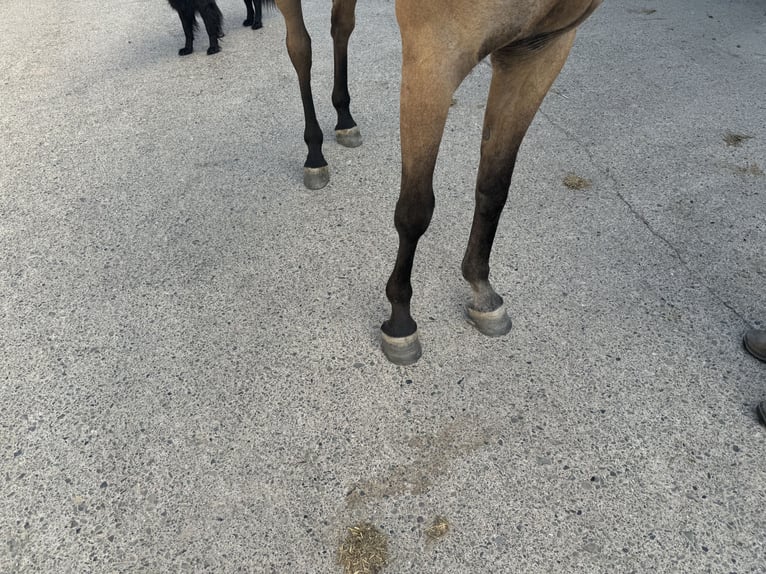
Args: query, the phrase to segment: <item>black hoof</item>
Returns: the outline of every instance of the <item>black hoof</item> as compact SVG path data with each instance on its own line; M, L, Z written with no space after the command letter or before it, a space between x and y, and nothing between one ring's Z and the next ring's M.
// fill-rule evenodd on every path
M249 18L243 21L243 26L252 26L253 24L253 19Z
M480 312L468 306L466 316L467 321L475 327L483 334L492 337L498 337L506 334L512 329L512 322L506 311L504 306L500 306L498 309L488 312Z
M315 168L304 167L304 184L308 189L315 190L321 189L328 184L330 177L328 165L323 167Z
M208 55L212 55L217 53L221 51L221 50L220 46L212 46L207 49L207 53Z
M417 330L411 335L403 337L391 337L381 330L382 342L382 350L389 361L395 364L405 366L413 364L418 361L422 354L422 349L419 340Z
M257 30L263 28L263 25L261 21L256 22L252 23L252 26L251 26L253 30Z
M179 56L183 56L191 54L193 51L193 49L191 48L186 48L186 47L179 50L178 53Z
M336 130L336 141L340 144L346 147L351 148L359 147L362 143L362 139L359 127L355 126L353 128L347 129Z

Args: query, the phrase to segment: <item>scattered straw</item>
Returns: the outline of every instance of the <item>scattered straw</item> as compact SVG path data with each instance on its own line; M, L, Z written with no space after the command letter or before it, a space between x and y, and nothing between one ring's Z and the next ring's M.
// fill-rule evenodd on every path
M592 183L590 180L580 177L575 174L571 173L565 177L563 181L564 185L570 189L577 190L582 190L590 188Z
M339 549L339 560L346 574L378 574L387 563L388 555L387 537L370 523L363 523L352 527L348 528L348 534Z
M446 518L437 515L432 525L427 528L425 532L427 537L430 541L434 541L443 538L448 532L450 528L450 525Z
M723 139L725 143L729 146L738 147L745 141L754 137L749 135L744 134L740 134L728 131L724 135Z

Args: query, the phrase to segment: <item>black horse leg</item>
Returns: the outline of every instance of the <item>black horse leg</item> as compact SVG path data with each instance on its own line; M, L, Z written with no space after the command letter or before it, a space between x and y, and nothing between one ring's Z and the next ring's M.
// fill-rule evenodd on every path
M254 12L253 1L260 6L259 0L244 0L246 8L246 18L243 22L243 26L252 26L254 23Z
M256 30L262 28L262 0L244 0L247 12L246 18L243 23L244 26L251 26L253 30Z
M286 42L289 56L298 76L305 121L304 139L308 148L308 153L304 168L304 184L310 189L319 189L325 186L329 181L329 170L322 152L323 135L316 116L310 82L310 76L312 60L311 45L311 39L305 27L300 0L277 0L276 2L285 19L287 32Z
M181 56L191 54L193 51L194 31L196 26L195 12L193 6L190 5L178 10L178 14L181 21L185 37L185 44L184 48L180 49L178 53Z
M224 36L222 25L223 17L221 12L214 0L208 0L200 8L200 13L204 22L209 39L209 46L206 54L211 55L220 52L219 38Z
M349 38L355 27L355 12L356 0L333 0L331 28L334 50L334 85L332 95L332 102L337 112L338 120L335 130L338 143L347 147L358 147L362 142L360 131L350 112L350 95L348 89L348 64L347 51Z

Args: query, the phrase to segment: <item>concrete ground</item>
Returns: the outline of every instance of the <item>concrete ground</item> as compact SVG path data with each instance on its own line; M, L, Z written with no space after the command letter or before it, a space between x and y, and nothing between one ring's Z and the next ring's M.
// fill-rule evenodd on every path
M766 366L743 352L740 337L749 326L766 327L766 11L762 0L607 1L582 28L571 57L526 138L493 255L493 279L515 319L512 333L487 340L464 322L460 311L469 291L458 272L470 222L489 65L481 64L456 94L436 174L437 211L416 258L414 309L425 353L413 367L392 366L379 351L378 325L388 316L384 287L397 247L392 220L399 178L398 124L399 42L392 0L360 1L351 57L352 107L367 141L351 151L334 143L328 0L304 1L315 50L314 85L333 181L318 193L302 188L302 118L296 80L284 47L284 23L278 13L267 14L263 31L242 28L244 8L239 0L220 0L227 31L221 54L206 56L207 38L201 33L193 56L177 57L183 38L177 15L161 0L121 2L4 0L0 60L0 573L172 572L341 573L336 551L349 526L369 521L388 537L388 573L616 573L766 573L766 429L757 421L753 406L766 396ZM451 525L445 537L431 540L425 532L438 515ZM574 191L561 183L569 173L590 180L591 187Z

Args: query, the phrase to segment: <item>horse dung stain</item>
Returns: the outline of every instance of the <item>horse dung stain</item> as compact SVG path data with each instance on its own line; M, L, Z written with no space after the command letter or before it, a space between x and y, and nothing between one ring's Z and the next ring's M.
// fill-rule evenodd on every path
M729 146L735 147L739 147L743 142L754 137L749 135L736 133L728 131L724 134L723 141Z
M448 532L450 528L450 525L447 519L441 516L437 516L431 526L428 527L425 532L429 541L435 541L444 537Z
M348 528L348 534L339 547L339 561L344 570L345 574L378 574L388 561L388 538L373 525L368 523L362 523Z
M764 171L755 163L749 163L744 166L736 166L736 172L742 175L760 176L764 176Z
M568 188L574 190L584 190L590 188L593 183L589 180L581 177L573 173L569 173L563 180L564 185Z

